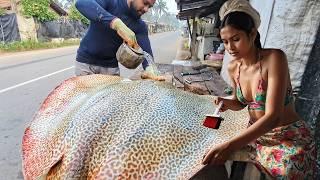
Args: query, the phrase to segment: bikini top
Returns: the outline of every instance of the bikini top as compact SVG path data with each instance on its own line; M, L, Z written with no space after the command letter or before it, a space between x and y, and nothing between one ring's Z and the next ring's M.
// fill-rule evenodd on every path
M266 83L263 79L262 75L262 71L261 60L259 63L260 78L257 89L257 92L255 96L254 101L250 102L245 99L242 92L240 84L240 68L242 64L242 61L238 67L238 75L236 78L236 96L240 103L244 105L244 106L248 105L248 109L251 110L260 110L265 111L265 105L267 92L266 91ZM285 106L290 103L293 99L292 89L291 86L289 86L285 97Z

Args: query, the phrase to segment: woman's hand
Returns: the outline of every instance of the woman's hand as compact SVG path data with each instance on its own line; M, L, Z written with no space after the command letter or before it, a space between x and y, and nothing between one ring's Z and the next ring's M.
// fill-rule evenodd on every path
M230 147L230 143L229 142L225 142L225 143L220 144L209 150L204 156L202 162L202 164L207 165L205 164L214 165L219 165L224 164L233 151Z
M223 112L229 109L230 109L230 105L229 100L225 99L222 98L217 96L217 97L214 98L214 104L217 105L222 101L223 101L223 104L220 110L220 112Z

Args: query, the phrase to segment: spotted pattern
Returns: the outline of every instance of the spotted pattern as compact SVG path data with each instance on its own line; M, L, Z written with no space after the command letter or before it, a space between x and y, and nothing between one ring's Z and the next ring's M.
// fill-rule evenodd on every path
M246 128L248 116L244 111L236 113L227 112L223 114L224 119L219 130L208 129L202 125L205 114L213 113L214 107L211 96L201 96L182 91L167 84L148 80L127 82L118 77L99 75L91 75L72 78L67 80L55 89L46 99L28 127L25 131L22 148L23 162L23 171L25 179L35 179L41 177L49 179L187 179L199 170L203 154L211 147L227 140Z

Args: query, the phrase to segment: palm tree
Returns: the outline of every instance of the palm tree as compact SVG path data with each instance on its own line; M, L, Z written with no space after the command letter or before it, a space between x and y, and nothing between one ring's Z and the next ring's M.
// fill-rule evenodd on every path
M161 0L157 0L154 6L155 9L153 9L157 12L158 16L158 20L157 21L159 20L162 15L167 13L168 9L166 2L167 1Z
M155 24L156 22L156 32L158 27L157 26L157 25L159 21L159 20L163 14L167 13L168 9L166 2L163 0L157 0L153 7L154 9L154 10L156 17Z

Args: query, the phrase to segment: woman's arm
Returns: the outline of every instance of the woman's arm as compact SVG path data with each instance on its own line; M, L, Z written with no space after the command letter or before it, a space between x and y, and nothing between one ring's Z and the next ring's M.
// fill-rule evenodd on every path
M278 125L282 115L284 108L284 104L286 92L288 76L288 65L286 57L284 53L280 50L272 50L269 61L268 70L268 83L265 114L252 125L238 136L235 137L229 141L230 148L235 149L239 149L268 132L274 128Z
M238 111L241 110L246 107L246 106L240 103L236 97L236 88L234 74L236 73L237 69L238 66L236 61L231 61L228 66L228 71L231 82L232 90L232 98L230 99L226 99L222 97L218 97L217 101L214 103L218 104L221 100L224 102L223 108L222 106L221 111L224 111L229 109L234 111Z

